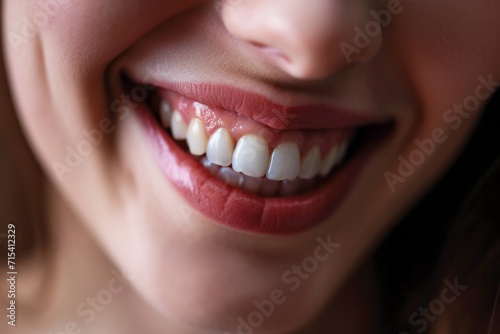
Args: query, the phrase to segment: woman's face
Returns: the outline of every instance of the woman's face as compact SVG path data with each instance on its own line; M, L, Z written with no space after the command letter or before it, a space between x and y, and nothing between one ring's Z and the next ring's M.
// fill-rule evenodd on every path
M461 149L500 77L499 3L491 1L451 1L229 0L225 1L147 0L25 1L9 0L3 2L3 40L8 70L18 114L32 146L50 178L117 265L129 273L139 294L162 314L181 326L232 332L258 331L277 332L302 326L318 314L356 266L398 218L442 175Z

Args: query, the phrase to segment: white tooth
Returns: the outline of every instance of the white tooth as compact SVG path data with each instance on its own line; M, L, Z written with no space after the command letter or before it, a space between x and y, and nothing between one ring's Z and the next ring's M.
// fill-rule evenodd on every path
M243 177L243 182L241 186L241 188L247 191L248 192L256 194L259 193L261 186L263 178L257 178L245 175Z
M300 153L298 147L295 143L286 142L278 145L274 150L272 154L269 168L266 177L271 180L281 181L284 180L292 180L296 178L299 173L300 169Z
M182 116L178 111L174 111L172 115L171 122L172 135L174 139L178 140L182 140L186 139L187 131L187 125Z
M207 158L214 164L222 166L227 166L231 165L234 149L234 141L227 129L221 128L212 134L208 142L207 151Z
M291 196L297 194L300 189L302 182L299 178L295 180L286 180L282 182L279 194L281 195L279 196Z
M255 135L245 135L238 141L233 155L232 164L232 168L236 171L252 177L263 177L267 171L269 163L269 149L266 141Z
M321 166L321 154L320 150L318 146L314 146L307 154L302 161L300 170L299 177L303 179L311 179L315 177L318 173Z
M187 136L186 134L187 141L191 154L198 156L204 155L206 153L208 138L204 124L200 119L194 118L190 121L187 131Z
M243 176L241 173L235 172L232 168L228 167L221 167L218 173L218 177L228 184L233 186L235 187L239 187L242 185L243 181Z
M169 103L164 100L162 100L160 104L159 110L160 118L162 124L165 128L169 128L170 127L172 115L173 111Z
M325 176L330 173L335 164L338 160L339 147L335 145L329 152L325 158L323 159L320 170L320 174L321 176Z
M266 178L263 178L262 184L261 186L260 193L262 196L271 197L276 196L278 193L281 182L277 181L273 181Z

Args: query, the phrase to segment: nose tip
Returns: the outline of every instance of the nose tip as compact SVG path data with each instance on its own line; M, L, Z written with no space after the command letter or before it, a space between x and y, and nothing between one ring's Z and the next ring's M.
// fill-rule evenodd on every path
M381 37L373 38L365 48L346 53L342 47L345 43L352 44L355 37L354 28L362 25L366 20L368 10L365 6L363 0L350 1L336 0L243 0L233 1L229 0L224 7L222 13L222 19L229 33L258 51L265 59L295 78L306 80L322 79L330 76L348 64L369 60L376 54L380 46Z

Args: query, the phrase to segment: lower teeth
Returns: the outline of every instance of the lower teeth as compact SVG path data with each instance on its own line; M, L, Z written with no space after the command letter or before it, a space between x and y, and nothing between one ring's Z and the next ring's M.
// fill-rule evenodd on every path
M183 150L200 163L213 175L228 185L241 189L249 193L265 197L287 197L301 194L311 190L318 184L318 180L324 177L318 176L311 179L305 179L297 178L293 180L276 181L263 177L258 178L249 176L234 170L231 166L225 167L214 164L208 160L207 155L198 156L192 155L188 146L186 140L175 140L172 135L171 129L166 129L170 136L176 143Z
M284 197L298 195L311 190L318 184L318 180L325 177L330 174L332 167L328 167L327 170L320 172L318 175L311 178L296 178L292 180L277 181L271 180L266 177L253 177L234 170L231 165L226 167L217 165L210 162L205 154L198 156L191 154L191 157L198 161L212 174L228 185L241 189L249 193L265 197ZM174 133L171 128L164 128L180 148L190 154L190 147L189 147L184 134ZM334 168L339 166L333 165Z
M200 163L213 175L217 177L224 182L234 187L240 188L250 193L266 197L280 197L297 195L305 192L313 188L317 183L315 179L309 180L296 179L291 181L273 181L266 178L257 178L245 175L235 171L230 167L222 167L211 163L206 156L199 158Z

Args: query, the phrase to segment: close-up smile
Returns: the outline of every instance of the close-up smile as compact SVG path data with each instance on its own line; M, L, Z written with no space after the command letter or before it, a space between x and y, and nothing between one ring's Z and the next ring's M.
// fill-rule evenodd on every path
M147 98L134 109L142 119L156 154L157 161L167 178L195 209L217 221L235 228L265 234L284 234L297 232L313 227L334 213L337 207L348 194L367 160L390 131L390 123L382 117L319 104L310 106L286 107L273 102L263 96L226 86L206 84L166 84L162 86L148 82L138 82L122 74L122 86L125 94L135 87L147 87L150 91Z
M0 286L3 311L0 333L62 333L275 334L500 333L500 237L498 233L500 190L500 46L498 42L500 1L324 0L142 0L30 1L2 0L2 62L0 70L0 247L5 250L4 270L10 275Z

